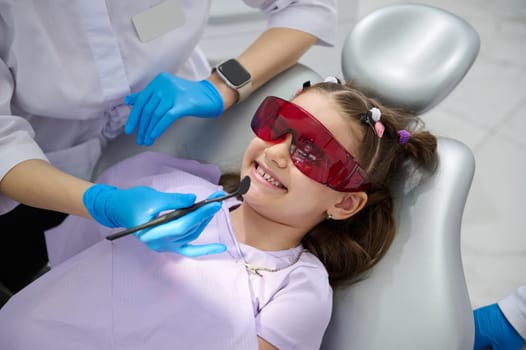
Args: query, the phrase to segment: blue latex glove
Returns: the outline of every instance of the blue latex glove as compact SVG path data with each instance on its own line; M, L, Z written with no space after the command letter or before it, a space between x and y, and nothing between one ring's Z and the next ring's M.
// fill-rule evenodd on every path
M145 89L137 93L126 96L125 103L133 106L124 129L126 134L130 134L137 128L136 141L138 145L143 144L149 146L174 122L178 119L185 116L210 117L217 117L223 112L224 104L221 96L215 87L208 80L196 81L186 80L164 72L159 74L149 83Z
M146 222L158 216L161 212L190 206L194 203L196 198L194 194L163 193L149 187L141 186L122 190L112 186L97 184L90 187L83 195L84 204L93 218L101 224L112 228L117 227L129 228ZM215 214L221 207L221 203L210 203L178 219L150 228L139 231L134 235L151 249L162 252L166 251L175 252L187 256L197 256L224 252L227 248L222 244L216 243L201 245L194 245L188 244L197 238ZM225 192L216 192L211 197L223 195Z
M500 309L497 304L492 304L474 310L475 332L475 339L474 350L488 349L501 350L517 350L521 348L525 342L525 341L507 320Z

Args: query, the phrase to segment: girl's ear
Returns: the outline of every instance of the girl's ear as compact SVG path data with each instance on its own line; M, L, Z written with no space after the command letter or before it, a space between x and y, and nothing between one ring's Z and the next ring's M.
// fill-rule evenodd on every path
M328 215L334 220L343 220L348 218L352 216L358 212L364 207L367 202L368 197L365 192L348 192L350 193L345 193L343 197L340 202L336 203L333 207L328 210Z

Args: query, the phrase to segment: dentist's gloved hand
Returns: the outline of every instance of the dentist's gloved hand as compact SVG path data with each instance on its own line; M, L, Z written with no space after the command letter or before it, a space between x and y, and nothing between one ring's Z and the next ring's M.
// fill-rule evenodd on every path
M221 96L213 84L206 80L198 81L192 81L180 78L164 72L159 74L140 92L126 96L125 103L133 106L124 129L126 134L130 134L137 128L136 144L149 146L174 122L178 119L185 116L210 117L217 117L223 112L224 104Z
M474 350L490 349L497 350L518 350L524 345L525 341L507 320L496 303L473 310L475 325L475 339Z
M160 192L152 188L143 186L121 189L111 186L100 184L96 184L87 189L83 196L83 202L90 214L96 221L105 226L114 228L119 227L129 228L146 222L158 216L160 212L191 206L195 201L196 197L192 194L166 193ZM221 207L221 203L210 203L178 219L150 228L139 231L134 235L150 248L156 251L166 251L175 252L187 256L197 256L224 252L227 248L222 244L216 243L200 245L189 244L198 237L215 214ZM221 196L224 192L216 192L210 197Z

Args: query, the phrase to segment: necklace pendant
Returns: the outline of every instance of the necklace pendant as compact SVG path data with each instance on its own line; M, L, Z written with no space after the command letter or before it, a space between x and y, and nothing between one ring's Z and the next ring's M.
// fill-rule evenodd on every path
M270 268L262 266L258 266L247 263L246 261L244 262L238 261L243 265L244 265L247 271L260 277L264 277L263 276L259 271L276 272L280 271L284 269L292 266L297 263L300 259L301 255L307 250L303 249L298 254L294 260L287 266L280 268Z
M249 272L259 276L259 277L263 277L261 273L258 272L259 268L256 266L246 263L242 264L244 265L247 271L249 271Z

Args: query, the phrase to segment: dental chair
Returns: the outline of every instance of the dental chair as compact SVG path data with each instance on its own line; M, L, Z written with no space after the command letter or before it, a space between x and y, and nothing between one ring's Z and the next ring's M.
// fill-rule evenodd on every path
M419 175L401 172L393 189L398 220L397 235L391 248L366 279L348 288L336 290L334 312L321 348L326 350L354 349L465 350L473 348L474 326L471 305L466 287L461 258L460 239L462 215L474 173L475 164L472 152L465 144L450 138L438 137L438 167L433 174L414 186L412 180ZM464 20L453 14L437 8L415 4L401 4L380 8L361 19L345 39L342 57L342 69L344 78L387 104L402 106L418 114L428 111L444 99L464 77L478 55L480 42L477 32Z
M474 156L467 146L454 139L438 137L438 168L430 174L400 173L396 184L392 189L395 199L397 223L397 235L387 254L362 281L335 290L333 315L321 348L331 350L421 349L460 350L472 349L474 330L471 305L466 286L461 258L460 237L462 215L474 172ZM479 36L467 22L453 14L430 6L414 4L397 4L378 9L361 19L347 36L342 53L342 71L345 78L389 105L401 105L417 113L424 113L443 100L465 76L479 52ZM315 71L301 64L297 64L268 83L242 103L235 106L218 119L184 118L178 121L150 148L139 148L130 136L118 137L109 147L98 163L94 173L95 178L106 168L120 160L142 151L155 151L217 164L225 171L238 169L245 148L252 136L249 126L252 114L266 95L274 95L289 99L307 79L313 83L323 80Z

